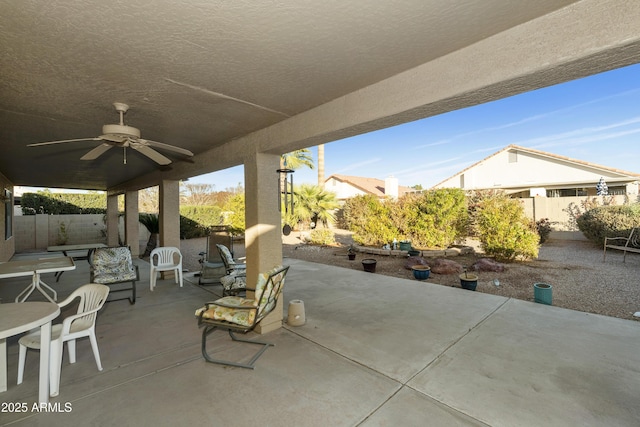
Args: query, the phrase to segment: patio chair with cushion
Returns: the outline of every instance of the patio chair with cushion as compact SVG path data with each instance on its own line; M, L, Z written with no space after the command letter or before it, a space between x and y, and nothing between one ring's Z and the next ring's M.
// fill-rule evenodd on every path
M254 298L244 298L236 296L227 296L206 304L195 312L198 322L198 327L203 326L201 348L203 356L208 362L226 365L253 369L256 361L272 344L261 341L238 338L235 333L245 334L251 331L276 307L277 301L282 292L285 280L289 267L278 266L267 272L259 275L255 289L246 289L254 292ZM242 363L214 358L207 351L207 337L217 329L226 330L234 341L258 345L261 347L247 363Z
M99 371L103 369L101 363L95 331L95 325L97 314L104 304L110 291L109 286L91 283L84 285L77 289L67 298L58 304L62 308L69 306L79 299L76 314L64 318L63 323L52 326L50 352L51 356L50 369L50 396L57 396L59 392L60 377L63 354L63 344L67 342L69 359L72 364L76 362L76 338L89 337L96 364ZM27 348L40 349L40 330L19 338L19 356L17 384L22 384L27 352Z
M199 253L200 257L199 262L201 265L201 270L198 281L199 285L219 284L222 276L227 275L225 265L215 244L224 244L232 247L233 243L233 238L227 226L214 226L207 237L206 250Z
M153 291L156 285L158 272L169 271L173 271L176 283L183 287L182 262L182 255L179 249L175 247L157 247L151 251L149 262L150 262L150 290Z
M223 296L230 295L235 295L246 290L246 264L239 263L235 261L231 252L225 245L220 244L216 244L216 247L219 253L221 259L225 265L226 275L220 278L220 281L223 287Z
M136 298L136 283L139 279L139 273L138 266L133 264L131 252L128 247L107 247L105 248L98 248L93 252L89 258L90 270L90 282L108 285L112 288L110 293L132 291L131 297L126 297L108 300L108 302L128 299L131 304L135 304ZM130 282L132 286L124 288L117 286L115 290L112 286Z
M246 274L246 264L239 263L235 261L231 253L228 248L224 245L220 244L215 244L218 250L221 258L225 266L226 272L228 275L233 273L238 274Z

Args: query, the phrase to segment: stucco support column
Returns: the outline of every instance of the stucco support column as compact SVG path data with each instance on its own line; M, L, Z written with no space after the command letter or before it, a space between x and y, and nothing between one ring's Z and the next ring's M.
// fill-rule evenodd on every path
M245 220L246 224L245 239L247 263L247 284L255 284L259 273L267 271L277 265L282 264L281 216L278 207L278 175L276 171L279 167L280 156L275 154L257 153L245 159L244 169L245 179ZM283 298L281 297L272 313L263 319L255 331L259 333L265 333L282 327L283 311Z
M106 216L107 238L107 246L119 246L119 225L118 194L114 195L107 195L107 212Z
M125 225L124 229L125 239L125 244L130 247L131 253L133 258L139 257L140 253L139 233L140 229L139 216L138 191L127 191L125 194Z
M164 180L160 182L159 189L159 246L170 246L180 248L180 227L179 196L179 181L175 180ZM174 272L161 272L162 279L174 277Z

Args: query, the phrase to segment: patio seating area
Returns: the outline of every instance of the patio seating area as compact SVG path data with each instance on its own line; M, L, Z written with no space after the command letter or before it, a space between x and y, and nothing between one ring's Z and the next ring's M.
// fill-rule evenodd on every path
M638 392L640 384L640 323L486 294L285 258L289 269L284 290L285 320L289 300L304 300L306 325L284 327L264 337L276 345L265 351L252 370L207 363L200 352L201 334L194 312L206 302L217 299L223 293L220 285L199 286L197 277L185 274L183 288L170 279L160 281L152 293L149 289L149 264L136 258L141 277L135 306L125 301L107 302L97 317L96 332L104 371L97 370L88 338L77 342L77 362L71 366L65 349L59 395L51 398L48 412L32 410L38 395L38 357L28 357L22 385L16 385L18 362L18 337L8 338L8 390L0 395L2 402L27 403L27 412L1 411L0 425L32 426L103 425L181 425L185 424L290 426L475 425L509 426L526 425L639 426ZM79 261L75 270L65 272L57 284L52 272L41 278L57 290L59 302L89 280L88 263ZM218 358L237 358L244 350L249 358L255 351L233 342L225 333L211 337ZM11 303L29 278L0 279L0 298ZM28 300L44 300L43 296L37 293ZM53 256L45 253L28 255L38 257Z

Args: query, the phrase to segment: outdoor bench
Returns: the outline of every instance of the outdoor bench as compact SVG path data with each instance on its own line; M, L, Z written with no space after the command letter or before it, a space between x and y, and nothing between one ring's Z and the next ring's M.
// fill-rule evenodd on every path
M603 263L606 259L606 254L607 248L612 249L620 250L624 252L623 261L624 263L626 260L626 252L640 253L640 228L637 227L632 229L628 237L605 237L604 244L604 250ZM617 241L615 240L624 242L624 245L620 244L614 244L608 242L612 241Z

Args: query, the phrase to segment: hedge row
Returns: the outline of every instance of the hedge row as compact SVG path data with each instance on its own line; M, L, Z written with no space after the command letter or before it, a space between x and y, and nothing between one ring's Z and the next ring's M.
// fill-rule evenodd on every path
M411 246L418 249L439 248L446 248L468 236L478 237L486 253L500 260L507 261L537 257L540 238L536 225L526 217L523 206L519 201L497 192L478 192L467 196L462 189L446 188L427 191L419 194L409 194L397 200L390 199L382 201L373 196L358 196L346 201L343 211L344 220L357 244L369 246L382 246L395 240L411 242Z
M448 247L465 235L468 219L464 192L460 189L432 190L418 194L409 194L397 200L390 200L381 201L370 195L354 197L346 201L343 211L344 219L349 229L354 232L353 239L359 244L369 246L379 246L390 243L394 240L401 241L411 241L414 248L441 248Z
M77 194L75 193L46 193L24 193L21 197L21 204L23 215L48 214L102 214L106 213L106 205L107 203L106 194L100 193Z
M74 214L106 214L106 194L97 193L78 194L74 193L54 193L42 192L40 193L26 193L22 195L21 200L22 211L24 215L46 214L51 215ZM223 224L223 218L222 209L216 206L180 206L180 237L184 239L206 236L211 227Z

